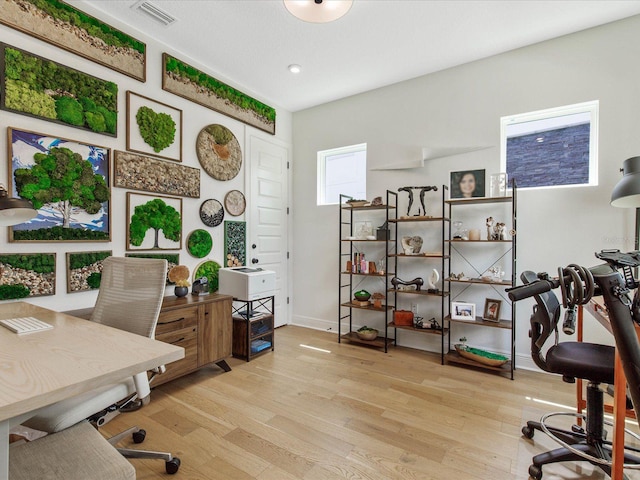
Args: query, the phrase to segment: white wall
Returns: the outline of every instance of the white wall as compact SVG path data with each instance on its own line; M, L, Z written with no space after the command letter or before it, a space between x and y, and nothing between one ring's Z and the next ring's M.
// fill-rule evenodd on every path
M634 39L640 25L639 16L379 89L296 113L293 117L294 151L294 241L296 246L293 257L294 297L293 323L335 331L337 327L338 235L338 207L316 205L316 151L359 143L367 143L369 166L376 166L419 159L420 147L491 146L485 150L429 161L423 169L406 171L368 171L368 199L405 185L447 185L449 172L473 168L486 169L488 175L499 171L500 117L591 100L600 100L599 167L599 185L595 187L529 191L520 191L518 217L518 270L553 271L569 263L595 264L594 252L606 248L633 249L633 212L609 206L611 190L620 177L619 169L625 159L640 153L640 66L638 62L640 46ZM452 340L465 333L471 344L508 352L508 335L500 336L495 329L457 328ZM530 364L528 332L530 305L523 302L518 306L517 327L517 348L520 365ZM401 332L400 343L439 352L439 338L411 332ZM612 341L601 327L589 322L585 339L604 343ZM356 322L382 327L382 314L366 312L367 316L357 315ZM484 225L484 213L479 213L476 227Z
M98 77L115 82L119 88L118 108L119 112L118 134L115 138L0 110L0 152L7 152L6 127L12 127L49 134L124 151L126 147L126 90L132 91L183 110L183 165L200 168L195 149L195 141L200 130L208 124L217 123L224 125L234 133L243 150L243 166L238 175L230 181L222 182L212 178L202 169L200 199L183 198L183 232L180 262L188 266L192 272L203 259L197 259L189 255L185 247L187 234L195 229L206 229L212 234L214 243L213 250L207 258L222 264L224 249L224 225L212 228L206 227L199 218L199 207L204 200L214 198L222 202L226 193L234 188L246 193L245 172L248 157L248 139L253 135L268 135L252 127L162 90L161 85L162 52L167 52L219 78L225 78L224 72L217 72L213 66L201 65L189 58L188 53L177 52L165 45L134 31L112 18L106 16L89 5L82 5L83 10L147 43L147 82L143 83L4 26L0 25L0 39L6 43ZM8 243L7 229L0 229L0 253L31 252L57 252L57 267L56 295L27 299L32 303L57 310L84 308L95 304L96 292L81 292L67 295L65 252L112 250L114 255L121 256L126 253L126 190L121 188L111 188L111 219L112 241L108 243ZM286 144L291 144L292 128L292 114L273 104L277 111L276 138ZM0 182L8 184L8 163L6 159L0 169ZM225 220L245 220L245 215L237 217L225 216ZM173 289L168 287L167 294L173 294ZM251 92L245 91L250 95L260 98Z

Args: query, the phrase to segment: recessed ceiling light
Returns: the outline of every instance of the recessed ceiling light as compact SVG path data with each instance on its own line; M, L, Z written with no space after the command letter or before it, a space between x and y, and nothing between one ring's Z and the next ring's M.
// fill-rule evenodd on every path
M291 73L296 74L300 73L302 69L302 68L300 65L296 64L292 64L288 66L288 69Z
M292 15L304 21L312 23L327 23L338 19L345 15L352 6L353 0L283 0L286 8Z

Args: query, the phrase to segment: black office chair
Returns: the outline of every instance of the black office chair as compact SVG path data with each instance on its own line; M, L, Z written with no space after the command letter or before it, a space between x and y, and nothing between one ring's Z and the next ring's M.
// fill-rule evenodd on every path
M534 456L528 473L534 480L542 479L542 466L556 462L579 461L587 461L603 470L607 475L611 476L611 442L606 440L603 393L600 387L600 383L613 384L615 351L614 347L584 342L558 342L558 323L560 318L561 306L555 294L548 287L545 292L535 294L536 305L530 320L531 352L534 362L545 371L562 375L564 381L574 383L577 377L588 381L586 415L570 413L555 413L544 415L540 422L528 421L521 431L526 438L533 438L535 430L544 431L562 447ZM556 428L546 425L546 419L559 415L566 415L580 417L585 421L585 429L574 425L571 431ZM540 284L538 275L530 271L524 271L520 277L525 284ZM572 275L590 276L591 288L589 299L593 292L594 280L589 271L583 269L577 273L574 269ZM640 464L640 459L625 453L625 464ZM542 348L552 334L556 342L544 353ZM640 346L636 351L638 362L634 365L640 365ZM595 276L595 282L600 286L601 277ZM609 274L620 275L608 267ZM636 386L640 385L640 372L635 375L639 381ZM532 295L525 295L518 298L511 299L518 300ZM568 287L560 282L556 286ZM587 300L587 294L581 297ZM629 307L625 308L629 316Z

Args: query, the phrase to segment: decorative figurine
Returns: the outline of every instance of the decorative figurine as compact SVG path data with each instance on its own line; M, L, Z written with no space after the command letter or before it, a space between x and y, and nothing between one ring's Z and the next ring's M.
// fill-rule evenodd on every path
M413 189L420 189L420 200L422 208L422 215L426 217L426 207L424 201L425 194L429 191L436 191L438 190L437 186L406 186L398 189L399 192L404 191L408 193L409 198L409 202L407 212L407 217L411 216L410 214L413 201ZM420 208L415 216L421 216Z
M375 197L371 202L371 206L379 206L383 205L382 198L381 196L377 196L379 197Z
M398 290L399 290L398 286L401 285L407 286L411 285L415 285L416 287L416 291L420 291L424 283L424 281L422 278L418 277L410 281L404 281L398 278L399 277L394 277L391 279L391 283L397 291Z
M492 217L488 217L486 220L487 234L487 240L492 240L493 238L493 229L494 221Z
M429 276L428 283L428 293L438 293L438 289L436 285L440 278L439 272L435 269L432 269L431 275Z
M411 255L419 253L421 249L423 243L423 239L419 236L402 236L401 242L403 250L406 255Z

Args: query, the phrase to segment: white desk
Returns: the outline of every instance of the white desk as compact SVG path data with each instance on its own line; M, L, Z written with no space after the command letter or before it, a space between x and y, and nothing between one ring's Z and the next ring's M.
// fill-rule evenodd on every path
M39 307L23 302L0 304L0 319L32 316L55 326L52 330L23 335L18 335L0 326L0 480L8 480L9 428L28 418L37 409L91 390L99 386L117 382L135 374L185 357L183 348Z

